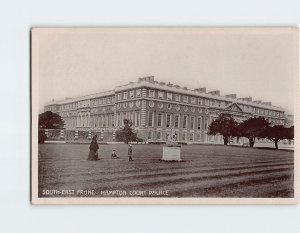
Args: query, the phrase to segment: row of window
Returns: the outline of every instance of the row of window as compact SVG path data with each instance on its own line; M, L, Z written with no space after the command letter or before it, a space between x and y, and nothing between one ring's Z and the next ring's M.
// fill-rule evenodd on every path
M118 93L117 96L117 100L119 101L123 99L124 100L128 99L137 98L141 97L141 89L136 89L138 90L131 90L128 92Z
M158 127L177 128L190 129L207 130L209 123L209 119L208 117L204 117L198 116L200 117L190 116L185 115L181 116L176 114L175 115L169 114L168 113L164 114L159 112L155 114L154 112L149 112L148 115L148 121L147 125L150 127Z
M91 126L96 128L103 127L114 127L114 114L102 114L104 115L99 115L91 116Z
M168 92L152 90L148 90L148 97L152 98L156 98L160 99L164 99L172 101L179 102L202 105L213 107L219 107L223 108L231 104L231 102L219 100L203 98L187 96L185 95L175 94ZM261 114L262 115L270 115L280 117L284 116L282 112L274 111L266 109L251 106L242 104L238 104L245 112ZM127 92L119 93L118 92L117 98L118 100L122 100L130 99L138 97L141 97L141 89L136 89L138 90L132 90ZM156 94L157 91L157 96Z
M134 126L140 126L140 117L141 115L139 111L131 111L129 112L121 112L117 113L117 117L116 122L117 126L124 126L124 119L126 119L130 121Z
M115 96L109 96L107 97L103 97L95 99L92 99L91 102L91 106L95 106L100 105L110 104L115 102Z
M56 111L56 106L54 105L50 105L52 106L45 106L45 111Z

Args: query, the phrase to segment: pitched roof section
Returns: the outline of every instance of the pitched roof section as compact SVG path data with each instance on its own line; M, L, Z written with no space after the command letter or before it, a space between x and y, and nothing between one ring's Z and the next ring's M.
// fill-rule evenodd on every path
M233 103L228 106L224 108L226 109L224 110L228 110L238 112L243 112L242 108L236 103Z

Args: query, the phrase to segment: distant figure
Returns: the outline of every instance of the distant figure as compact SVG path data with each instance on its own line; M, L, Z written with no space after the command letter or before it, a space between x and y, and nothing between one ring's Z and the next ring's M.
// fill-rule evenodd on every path
M119 157L117 155L115 150L113 150L111 156L112 159L119 159Z
M128 149L129 161L134 161L132 158L132 146L130 143L128 146Z
M93 135L92 141L91 141L89 149L90 149L88 160L99 160L98 155L98 151L99 147L97 141L97 135L95 135L94 137Z

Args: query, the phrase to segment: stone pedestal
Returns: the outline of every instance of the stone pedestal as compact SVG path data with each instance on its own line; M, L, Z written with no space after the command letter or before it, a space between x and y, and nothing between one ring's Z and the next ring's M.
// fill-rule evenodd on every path
M183 160L181 158L181 147L179 146L164 146L163 148L163 152L162 159L160 160L167 161L179 161Z

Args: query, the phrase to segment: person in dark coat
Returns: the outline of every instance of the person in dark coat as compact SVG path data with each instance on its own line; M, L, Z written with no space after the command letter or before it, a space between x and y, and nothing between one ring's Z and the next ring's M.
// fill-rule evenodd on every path
M132 159L132 155L133 149L132 151L132 146L130 143L128 146L128 149L129 161L135 161Z
M92 139L92 141L91 141L89 149L90 149L89 154L88 160L98 160L98 151L99 147L97 141L97 136L95 135Z

